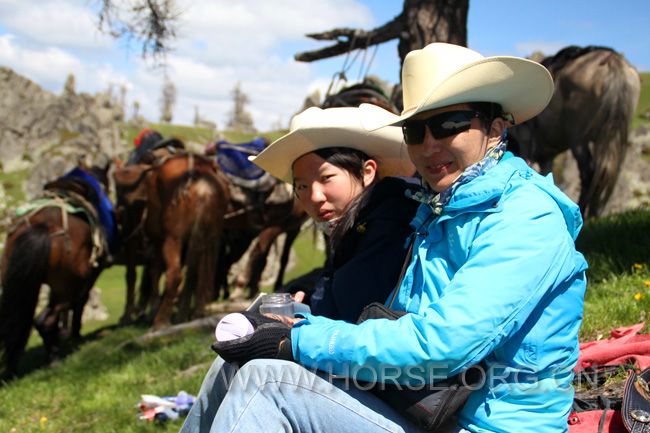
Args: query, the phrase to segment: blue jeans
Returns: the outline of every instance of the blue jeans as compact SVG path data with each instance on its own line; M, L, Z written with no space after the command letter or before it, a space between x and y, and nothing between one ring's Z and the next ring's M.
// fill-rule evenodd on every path
M214 433L235 432L352 432L421 432L421 430L374 395L355 386L344 379L335 379L322 372L314 373L295 363L277 360L262 359L251 361L238 370L233 366L217 358L206 375L196 400L181 429L181 433L210 432ZM465 431L452 424L439 433L460 433Z

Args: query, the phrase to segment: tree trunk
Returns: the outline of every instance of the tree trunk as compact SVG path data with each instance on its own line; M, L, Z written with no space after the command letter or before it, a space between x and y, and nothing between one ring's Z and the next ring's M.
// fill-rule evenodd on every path
M427 45L434 42L445 42L463 46L467 46L467 19L469 4L469 0L405 0L403 12L401 16L403 23L402 31L399 38L398 51L400 59L400 64L402 64L407 53L413 50L422 48Z
M366 31L358 29L340 28L307 35L316 40L327 40L338 41L334 45L318 50L295 54L294 59L309 62L339 55L355 49L362 49L397 38L399 39L398 52L400 59L400 68L407 53L415 49L419 49L433 42L445 42L467 46L467 19L469 4L469 0L405 0L402 13L389 22L370 31Z

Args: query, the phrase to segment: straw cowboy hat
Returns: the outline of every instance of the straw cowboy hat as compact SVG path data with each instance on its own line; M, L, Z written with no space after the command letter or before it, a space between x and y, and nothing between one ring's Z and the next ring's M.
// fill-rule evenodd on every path
M539 114L549 102L553 94L554 88L552 77L546 68L538 63L524 58L505 56L485 57L470 49L457 45L442 43L432 43L423 48L409 52L405 58L402 71L404 111L390 123L371 125L372 120L365 120L365 124L372 129L386 125L400 125L406 120L419 113L438 108L461 103L480 102L490 102L499 103L513 124L519 124ZM365 104L361 107L364 112L368 109Z
M369 131L362 124L358 107L344 107L323 109L316 107L312 107L295 116L291 121L290 132L272 143L258 155L249 157L250 160L272 175L288 183L292 183L292 166L294 161L303 155L319 149L333 147L346 147L362 151L369 156L377 159L380 177L395 175L410 176L416 171L409 158L400 128L394 127L387 127ZM398 116L372 105L366 111L365 117L371 118L376 115L379 122Z

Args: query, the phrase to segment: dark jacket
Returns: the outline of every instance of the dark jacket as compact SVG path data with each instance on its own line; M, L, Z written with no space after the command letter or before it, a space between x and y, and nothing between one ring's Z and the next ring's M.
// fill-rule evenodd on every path
M406 240L413 230L409 225L420 203L406 197L404 193L407 188L418 188L413 179L388 177L383 179L374 186L367 204L359 213L352 227L342 238L337 248L333 253L310 301L312 313L334 319L356 322L363 307L373 302L384 302L396 284L407 252Z

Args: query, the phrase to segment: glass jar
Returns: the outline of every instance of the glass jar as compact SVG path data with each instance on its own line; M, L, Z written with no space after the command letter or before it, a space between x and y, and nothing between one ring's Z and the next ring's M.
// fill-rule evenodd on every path
M293 316L294 311L293 302L289 293L272 293L264 295L259 311L262 314L273 314L285 316Z

